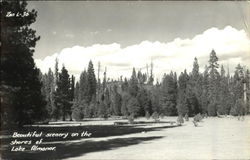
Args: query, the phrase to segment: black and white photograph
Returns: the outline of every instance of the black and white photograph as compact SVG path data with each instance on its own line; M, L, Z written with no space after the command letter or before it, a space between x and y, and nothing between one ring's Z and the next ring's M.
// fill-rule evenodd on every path
M250 159L250 1L80 1L68 1L58 0L45 1L1 0L1 40L0 44L1 54L1 80L0 95L1 99L0 154L0 159L7 160L150 160L217 159L242 160Z

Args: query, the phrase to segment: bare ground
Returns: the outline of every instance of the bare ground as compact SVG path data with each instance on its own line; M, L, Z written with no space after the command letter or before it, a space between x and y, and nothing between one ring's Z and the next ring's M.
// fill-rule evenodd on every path
M191 119L181 127L165 128L153 131L149 131L119 136L112 136L107 138L95 140L101 142L97 145L105 145L109 145L108 149L101 150L87 153L84 153L84 146L82 151L84 154L69 158L67 159L74 160L97 159L122 159L120 160L129 159L174 159L250 159L250 116L246 116L244 121L240 121L235 117L229 117L219 118L215 117L211 118L207 118L198 124L198 127L194 127ZM167 117L166 120L176 120L176 117ZM164 126L164 124L156 124L159 126Z

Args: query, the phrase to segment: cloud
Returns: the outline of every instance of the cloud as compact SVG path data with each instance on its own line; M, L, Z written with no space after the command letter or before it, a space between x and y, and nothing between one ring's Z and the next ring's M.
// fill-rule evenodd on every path
M90 32L92 35L96 35L100 32L98 31L93 31L95 32Z
M217 55L221 61L218 63L226 65L229 63L231 70L239 63L249 65L250 59L250 41L245 30L238 30L230 26L228 26L223 29L211 28L196 36L191 39L183 39L177 38L170 42L165 43L156 41L157 42L144 41L138 44L132 45L125 48L121 48L121 45L116 43L110 44L96 44L88 47L80 46L75 46L71 48L64 48L60 53L56 53L43 59L35 59L36 64L43 72L47 72L49 68L54 68L55 58L58 57L60 67L63 63L71 74L79 75L83 70L87 68L88 62L92 59L96 72L98 62L100 61L102 69L101 70L102 72L106 66L108 70L107 75L112 78L117 78L121 75L126 77L130 77L133 66L138 70L140 69L144 72L146 72L146 64L154 63L154 68L153 68L155 76L160 80L164 73L169 72L172 70L178 73L186 69L191 72L194 57L197 57L200 65L201 70L208 62L209 54L213 48L216 51Z
M68 34L70 33L66 34L65 33L65 37L69 38L73 38L76 37L72 34Z
M108 29L105 31L110 32L112 31L112 29Z

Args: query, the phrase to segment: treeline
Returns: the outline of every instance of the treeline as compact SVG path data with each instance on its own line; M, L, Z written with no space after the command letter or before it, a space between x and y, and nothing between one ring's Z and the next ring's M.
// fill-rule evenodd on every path
M249 89L250 75L249 70L245 70L239 63L235 69L233 77L225 69L223 65L219 66L218 59L214 50L212 50L208 63L203 73L200 72L197 58L194 59L192 72L188 73L185 69L179 76L173 71L164 75L161 82L154 82L152 64L150 74L144 73L137 71L133 68L131 77L129 79L121 77L119 80L111 80L106 77L106 69L101 81L99 77L100 64L98 64L98 77L96 77L92 61L89 61L88 68L81 73L79 81L75 82L75 77L72 75L70 76L66 68L63 66L60 72L58 68L58 60L56 60L55 71L49 69L48 73L40 76L43 83L42 92L46 98L47 104L46 109L48 112L48 117L55 120L62 118L62 120L71 119L79 120L86 118L98 117L107 118L111 116L135 117L140 116L149 116L156 112L158 115L167 116L188 115L193 116L199 113L206 114L210 116L225 115L241 115L249 112Z
M50 69L47 74L42 74L36 66L33 57L34 49L40 37L36 35L36 31L30 28L30 25L36 21L37 13L35 10L28 11L26 1L4 1L0 4L1 8L1 65L0 69L1 75L1 84L0 88L1 104L0 121L1 119L1 129L9 129L13 126L21 126L47 120L56 120L60 119L65 120L79 120L88 117L100 117L107 118L110 116L120 116L129 117L159 115L168 115L170 116L187 114L191 116L197 113L206 113L211 116L222 114L230 114L235 115L249 113L249 70L244 70L242 66L238 64L232 77L225 71L224 67L217 64L218 59L214 51L211 52L208 65L202 74L199 70L198 60L195 58L192 72L183 71L177 78L177 73L173 72L165 74L160 82L155 82L151 65L150 75L133 69L131 77L117 80L110 80L106 76L106 70L102 80L99 77L100 64L98 67L98 74L96 78L92 62L90 61L87 70L83 71L78 82L75 82L75 77L69 74L66 68L62 67L59 71L57 60L54 71ZM15 16L6 16L10 13Z

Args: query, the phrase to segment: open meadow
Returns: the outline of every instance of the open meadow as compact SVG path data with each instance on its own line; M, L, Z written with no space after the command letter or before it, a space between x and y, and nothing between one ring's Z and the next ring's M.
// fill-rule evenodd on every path
M43 132L43 134L48 133L74 133L78 132L91 133L91 136L77 137L68 137L63 139L62 137L44 138L43 143L39 146L56 146L56 151L38 151L10 152L11 148L8 144L14 138L10 138L12 133L7 133L2 137L3 147L6 159L29 159L58 159L70 159L74 160L91 159L175 159L250 159L250 116L246 116L244 120L239 120L235 117L225 117L221 118L215 117L209 117L204 119L195 127L191 118L181 126L175 124L177 117L166 117L160 120L157 124L151 119L139 118L135 120L135 124L114 125L114 122L127 122L127 120L121 119L115 119L101 120L95 119L78 122L55 122L47 125L27 126L18 133L25 133L35 131L38 133ZM32 138L33 141L38 140L37 138Z

